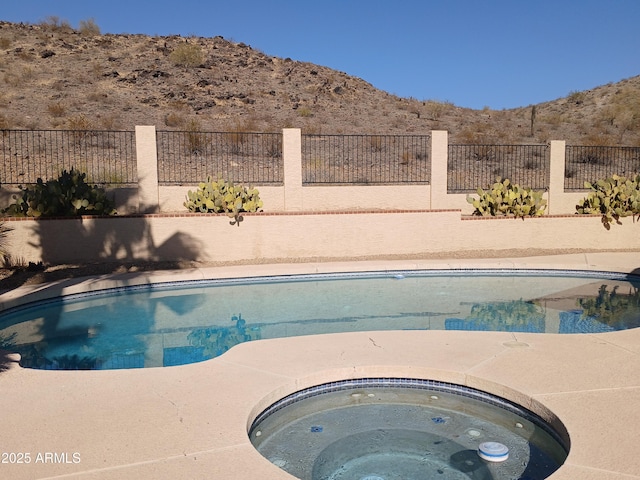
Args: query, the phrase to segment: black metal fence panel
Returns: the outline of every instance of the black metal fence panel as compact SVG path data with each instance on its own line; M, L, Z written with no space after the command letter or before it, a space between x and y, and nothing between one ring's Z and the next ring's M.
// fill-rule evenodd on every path
M231 182L255 185L282 185L284 181L282 146L282 135L277 133L219 132L166 131L157 131L158 177L160 185L196 184L206 180L209 175L215 180L220 178Z
M302 135L302 185L325 184L359 184L364 185L387 184L429 184L431 172L430 151L430 135Z
M471 145L448 145L448 160L447 189L448 193L467 193L476 192L479 187L485 189L489 188L498 178L509 179L512 183L537 190L546 190L549 185L549 145L488 145L475 144Z
M54 130L0 130L0 158L2 162L0 169L0 183L10 185L24 185L37 183L38 177L45 181L58 177L64 169L68 171L73 168L87 174L87 182L92 184L109 185L133 185L137 183L137 173L134 132L124 131L76 131Z
M640 147L602 146L566 146L565 157L565 174L564 185L566 191L574 191L585 190L584 183L588 182L592 183L600 179L604 179L616 174L621 176L630 177L640 174Z
M138 183L134 131L0 130L0 185L25 185L58 177L63 170L77 169L87 174L87 181L94 184L131 186ZM282 185L284 181L281 133L157 131L157 143L159 184L164 185L194 184L206 180L207 176L253 185ZM359 184L364 185L389 184L431 184L430 135L302 135L302 165L303 185ZM508 178L515 183L538 190L549 188L549 147L545 145L474 145L448 145L448 164L447 189L449 193L474 193L478 187L487 188L499 177ZM584 191L584 181L592 182L616 174L629 177L640 174L640 147L602 146L566 146L565 191Z

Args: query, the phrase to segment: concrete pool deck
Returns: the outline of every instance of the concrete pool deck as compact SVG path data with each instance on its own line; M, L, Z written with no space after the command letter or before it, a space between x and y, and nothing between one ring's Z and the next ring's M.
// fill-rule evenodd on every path
M176 367L97 371L43 371L20 368L15 355L6 356L0 376L0 406L4 415L0 435L0 478L15 479L73 478L78 479L240 479L283 480L293 478L259 455L246 436L249 424L262 409L291 392L329 381L367 377L404 377L439 380L473 387L513 400L552 420L556 415L570 435L571 447L566 463L550 478L554 480L620 480L640 477L640 328L621 332L573 335L447 331L373 331L264 340L239 344L221 356L205 362ZM288 264L225 267L68 280L57 284L23 287L0 296L0 303L5 306L19 299L154 281L320 272L438 268L543 268L637 272L640 267L640 252L624 253L597 253L506 259L419 260Z

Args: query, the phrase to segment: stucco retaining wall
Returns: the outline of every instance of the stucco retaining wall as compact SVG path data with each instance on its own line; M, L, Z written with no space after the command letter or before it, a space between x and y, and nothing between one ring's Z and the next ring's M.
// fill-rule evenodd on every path
M446 252L452 253L512 250L550 251L555 250L640 250L640 225L625 217L622 225L612 225L610 230L604 229L599 216L550 216L526 219L465 217L459 210L425 211L420 210L377 212L246 214L240 226L230 224L230 219L223 215L196 214L124 216L120 217L34 220L30 219L10 220L6 223L13 228L8 237L8 250L13 259L54 264L73 262L165 260L191 260L207 262L288 260L318 258L359 258L427 255Z

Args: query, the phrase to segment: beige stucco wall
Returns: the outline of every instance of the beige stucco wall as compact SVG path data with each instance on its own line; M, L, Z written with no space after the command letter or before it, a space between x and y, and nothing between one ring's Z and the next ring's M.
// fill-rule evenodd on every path
M311 186L303 187L302 192L303 211L363 210L386 210L431 209L430 197L431 187L427 185L381 185L379 186Z
M430 209L430 185L409 185L405 186L381 185L379 186L306 186L300 188L302 211L309 211L380 210L418 209ZM184 203L188 191L196 191L197 186L160 186L159 191L160 211L165 212L175 212L186 213ZM285 188L276 186L257 186L264 205L264 212L285 212ZM473 209L468 209L470 214Z
M139 190L138 199L138 212L143 213L148 213L157 212L159 203L158 194L157 147L155 126L135 126L136 142L137 172Z
M460 211L408 211L400 213L380 212L330 214L267 214L245 215L239 227L230 225L228 217L221 215L158 215L127 217L8 221L13 228L8 237L8 251L14 258L29 261L50 263L138 260L256 261L310 258L358 258L406 255L427 255L439 252L468 252L508 250L605 250L640 249L640 227L629 218L623 219L623 225L613 225L609 231L604 228L599 217L583 216L530 218L525 220L505 219L478 219L461 216Z

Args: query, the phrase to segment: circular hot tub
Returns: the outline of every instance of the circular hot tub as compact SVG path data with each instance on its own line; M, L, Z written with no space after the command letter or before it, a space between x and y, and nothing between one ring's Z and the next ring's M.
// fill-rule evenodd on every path
M518 479L537 480L547 478L562 465L568 455L568 435L558 422L555 428L527 409L490 394L463 386L427 380L384 378L369 378L323 384L291 394L267 408L255 418L249 430L250 441L260 453L274 464L301 480L404 480L428 478L489 480Z

